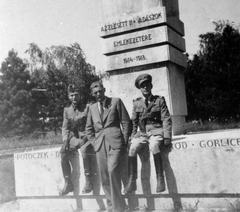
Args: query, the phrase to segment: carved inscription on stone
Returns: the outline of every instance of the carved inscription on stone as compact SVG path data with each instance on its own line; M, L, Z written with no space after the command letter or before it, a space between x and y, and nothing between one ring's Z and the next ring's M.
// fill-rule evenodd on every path
M186 141L188 142L183 141L177 142L173 142L173 149L178 150L196 149L196 148L200 149L219 148L229 148L228 151L234 151L232 148L240 147L240 138L225 138L221 139L217 138L219 139L215 139L196 141Z
M107 66L107 71L137 66L144 65L161 62L168 61L172 61L172 62L184 67L186 66L186 59L185 55L181 52L172 47L168 45L164 45L162 46L154 47L131 52L108 56L107 60L108 68Z
M58 158L60 155L59 151L55 151L57 152L36 152L22 153L16 154L15 157L16 160L30 160L43 159L54 158Z
M113 46L116 47L128 45L144 42L153 40L152 39L152 34L147 33L146 35L144 34L139 36L135 36L131 38L124 39L115 41L113 41Z
M100 25L100 36L104 36L114 34L120 32L127 31L152 25L162 23L166 21L166 13L164 8L162 7L160 8L158 7L153 9L136 14L133 16L129 15L127 16L119 17L118 19L110 20L105 22Z
M179 49L184 52L185 50L185 41L181 36L171 29L166 26L160 26L162 27L158 27L151 29L143 30L139 32L130 33L123 35L113 37L104 39L102 41L102 46L103 54L106 54L114 52L126 50L136 48L143 47L151 45L160 44L164 42L168 42L175 46Z

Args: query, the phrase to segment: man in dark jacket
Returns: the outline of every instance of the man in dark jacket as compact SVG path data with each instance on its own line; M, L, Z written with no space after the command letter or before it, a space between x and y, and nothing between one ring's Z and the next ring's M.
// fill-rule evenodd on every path
M133 100L133 104L132 119L133 127L131 139L131 143L129 151L129 183L125 189L126 193L131 193L137 189L136 183L137 175L137 155L142 148L146 145L149 145L150 150L153 154L157 179L157 186L156 191L157 193L161 192L165 190L165 184L163 170L163 164L161 155L161 151L165 148L171 147L172 127L172 123L170 115L164 97L160 96L153 95L151 91L153 86L152 83L152 79L151 75L147 74L141 74L136 78L135 82L135 86L141 91L143 96Z

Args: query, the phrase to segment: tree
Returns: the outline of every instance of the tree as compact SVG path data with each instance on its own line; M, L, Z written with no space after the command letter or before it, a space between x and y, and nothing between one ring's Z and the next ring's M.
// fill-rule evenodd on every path
M27 51L30 56L30 61L24 61L16 55L18 53L13 50L9 51L8 57L3 62L0 71L2 74L0 77L0 134L3 136L12 136L29 134L40 129L44 130L47 120L51 120L49 126L57 132L62 122L63 107L68 104L67 86L72 83L79 87L81 96L82 109L84 109L86 103L91 100L90 84L99 79L95 72L95 67L86 62L86 58L83 51L78 43L68 46L53 46L42 51L36 44L31 43Z
M17 52L13 50L8 52L8 56L2 64L0 71L2 74L0 77L0 120L1 118L0 127L0 134L6 136L17 135L21 135L32 132L35 126L36 120L37 115L34 109L34 105L32 101L31 94L30 74L26 69L26 64L17 56Z
M213 118L220 120L239 119L240 115L240 100L239 96L240 92L240 88L239 84L240 78L240 62L239 58L240 52L240 35L239 30L235 27L233 23L221 21L217 22L214 22L215 27L215 31L200 35L200 50L193 57L193 59L188 59L188 65L185 72L186 88L188 111L190 120L195 119L201 119L206 120Z
M63 107L68 104L67 88L69 84L74 84L78 86L80 91L81 99L82 106L84 107L87 102L91 101L91 97L90 86L93 81L99 80L99 78L95 72L95 67L86 62L86 58L84 53L79 44L75 43L69 46L51 46L50 48L46 48L43 52L35 43L31 43L28 50L26 51L30 56L30 60L28 66L32 74L31 77L31 81L37 82L40 75L42 81L37 83L38 87L47 89L46 95L48 100L43 102L47 112L47 116L52 117L54 124L55 129L60 126L62 119Z

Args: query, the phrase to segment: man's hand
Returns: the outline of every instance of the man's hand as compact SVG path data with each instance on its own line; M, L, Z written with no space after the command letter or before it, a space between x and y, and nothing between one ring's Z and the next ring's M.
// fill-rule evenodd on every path
M67 140L65 140L62 145L61 150L60 148L60 153L64 153L69 150L69 145Z
M164 146L169 146L171 143L171 139L169 138L164 138Z
M73 125L75 125L75 126L80 124L81 122L82 116L81 112L80 114L73 118L72 121Z
M85 136L80 139L77 140L79 141L78 144L76 146L77 149L79 149L88 141L87 136Z
M172 147L171 139L169 138L164 138L163 142L161 142L160 147L161 151L167 151L167 152L171 151Z

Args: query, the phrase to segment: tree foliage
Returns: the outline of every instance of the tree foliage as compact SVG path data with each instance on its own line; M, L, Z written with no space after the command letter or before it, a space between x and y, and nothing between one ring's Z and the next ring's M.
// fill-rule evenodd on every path
M220 120L239 119L240 115L240 88L239 84L240 78L240 35L239 30L235 27L233 23L221 21L217 22L214 22L215 27L215 31L200 35L200 49L197 54L193 55L193 59L188 59L188 66L185 73L186 87L187 100L189 119L200 119L207 120L211 118Z
M26 133L30 133L34 129L35 123L35 119L37 115L35 111L35 107L31 98L31 94L30 73L26 69L26 64L19 58L14 50L10 50L8 56L2 64L1 69L0 68L2 74L0 77L0 120L1 118L0 127L0 133L8 136L15 135L20 135Z
M46 85L53 89L49 89L50 91L54 91L54 87L60 89L64 89L66 93L67 86L72 83L78 86L81 94L83 103L85 103L91 98L90 93L90 84L94 81L99 79L95 71L95 67L86 62L86 58L84 53L79 44L75 43L69 46L53 46L44 50L46 51L41 51L37 45L33 43L31 43L28 50L26 51L30 56L30 60L29 67L35 72L41 70L46 73L48 85Z
M86 62L86 58L84 53L79 44L75 43L69 46L52 46L42 51L36 44L31 43L26 51L31 58L27 61L23 62L12 49L9 53L8 58L3 62L0 70L2 73L0 85L0 116L3 121L0 126L0 132L6 136L10 131L12 135L28 133L37 128L44 130L46 122L49 118L55 131L61 126L64 105L65 107L68 103L67 88L69 84L74 84L79 87L83 108L87 102L91 100L90 84L99 79L95 72L95 67ZM17 132L10 130L14 127Z
M54 122L54 129L60 127L62 121L63 107L70 103L68 101L67 88L69 84L74 84L79 87L81 98L81 102L83 107L91 99L90 84L94 81L99 79L95 72L95 67L86 62L86 58L84 53L79 44L75 43L69 46L51 46L50 48L46 48L43 52L35 43L31 43L28 50L26 51L30 56L30 60L29 67L32 73L32 80L37 80L37 76L41 76L42 80L38 84L41 88L45 88L48 90L45 94L48 100L43 104L45 109L42 113L46 116L51 117Z

